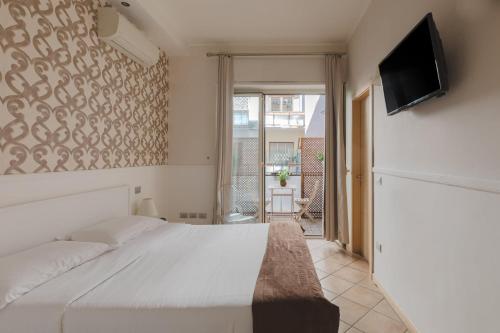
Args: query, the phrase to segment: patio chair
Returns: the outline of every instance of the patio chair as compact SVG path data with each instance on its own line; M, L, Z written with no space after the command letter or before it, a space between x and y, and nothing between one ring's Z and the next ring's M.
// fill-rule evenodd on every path
M310 197L309 198L305 198L295 199L295 203L300 206L300 210L295 216L297 222L301 222L300 221L303 215L305 215L313 222L314 222L314 218L309 211L309 207L316 197L319 191L320 184L320 180L316 180Z

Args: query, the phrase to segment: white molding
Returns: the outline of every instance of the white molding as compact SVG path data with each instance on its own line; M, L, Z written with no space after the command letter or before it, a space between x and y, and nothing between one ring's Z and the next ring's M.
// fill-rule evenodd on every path
M438 174L391 169L378 167L372 169L374 174L379 174L420 181L462 188L472 190L497 194L500 194L500 180L475 178Z
M103 169L77 170L71 170L59 171L36 173L14 174L0 175L0 184L5 183L9 183L28 180L32 181L49 180L52 178L58 178L59 182L61 177L66 177L71 178L77 176L86 176L91 177L105 173L111 173L126 172L134 170L143 169L154 169L167 168L168 164L163 165L140 166L132 167L109 168Z

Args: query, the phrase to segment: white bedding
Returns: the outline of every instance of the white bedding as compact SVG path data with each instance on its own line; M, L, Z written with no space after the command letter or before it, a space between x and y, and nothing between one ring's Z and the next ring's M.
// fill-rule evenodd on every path
M252 316L251 307L254 289L266 247L268 228L266 224L222 226L195 226L179 224L166 224L124 245L118 249L80 266L37 288L0 311L0 332L66 333L153 332L185 333L189 332L224 333L252 333Z

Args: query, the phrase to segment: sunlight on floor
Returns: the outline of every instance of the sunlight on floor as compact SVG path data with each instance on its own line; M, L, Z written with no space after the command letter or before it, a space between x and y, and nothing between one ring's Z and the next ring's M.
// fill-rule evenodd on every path
M403 333L408 332L404 324L388 303L376 285L370 281L368 263L363 260L348 255L338 244L320 239L308 239L307 242L313 259L317 274L322 286L325 297L340 308L340 324L339 333Z

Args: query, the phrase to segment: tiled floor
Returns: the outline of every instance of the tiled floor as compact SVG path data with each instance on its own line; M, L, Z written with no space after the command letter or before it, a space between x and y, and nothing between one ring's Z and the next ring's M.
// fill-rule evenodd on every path
M312 222L311 220L306 218L302 218L300 222L300 223L305 230L304 234L307 236L322 236L323 234L323 224L322 219L316 219Z
M367 262L350 256L337 244L320 239L308 239L307 242L311 252L318 276L322 285L325 296L340 308L340 326L339 333L403 333L408 332L405 326L375 285L369 279Z

